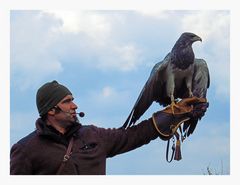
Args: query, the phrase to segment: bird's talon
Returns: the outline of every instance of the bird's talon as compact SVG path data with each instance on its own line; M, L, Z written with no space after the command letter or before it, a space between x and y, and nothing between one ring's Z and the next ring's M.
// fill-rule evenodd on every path
M176 110L179 110L176 112L186 112L188 111L184 108L179 106L174 102L172 102L170 106L171 106L172 114L175 115L175 111ZM174 109L175 109L175 110L174 110Z

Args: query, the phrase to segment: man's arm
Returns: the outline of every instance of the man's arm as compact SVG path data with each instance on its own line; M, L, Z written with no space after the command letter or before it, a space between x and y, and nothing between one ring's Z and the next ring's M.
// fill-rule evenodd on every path
M28 158L28 156L24 151L24 149L22 145L18 143L12 146L10 153L10 175L31 175L32 173L32 168L31 163Z
M134 126L130 127L126 129L123 128L119 129L99 129L99 133L102 137L104 141L106 148L107 153L107 157L112 157L118 154L130 151L143 145L146 144L160 136L159 129L171 133L171 127L178 125L188 118L194 117L199 119L203 116L207 109L208 103L203 104L197 99L191 98L193 99L186 99L180 102L179 101L179 105L184 105L184 108L188 111L181 114L178 114L178 116L174 116L170 113L166 112L165 110L154 113L154 117L147 120L145 120Z
M126 129L122 128L118 129L100 129L100 134L104 140L104 141L106 148L107 153L107 157L112 157L118 154L124 153L137 148L145 144L147 144L152 140L157 138L158 134L152 123L152 119L150 117L150 119L142 121L142 122L134 126L130 127Z

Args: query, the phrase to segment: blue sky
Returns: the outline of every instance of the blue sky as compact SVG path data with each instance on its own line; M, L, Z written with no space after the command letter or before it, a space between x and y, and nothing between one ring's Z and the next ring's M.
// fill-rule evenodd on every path
M10 146L35 129L35 121L38 116L35 101L36 90L44 83L54 79L67 86L73 93L80 112L84 111L86 116L80 120L84 124L94 124L100 127L118 127L123 124L147 79L154 64L162 60L172 47L182 32L188 31L193 32L202 37L203 43L198 42L193 45L196 58L204 58L208 63L211 79L211 84L208 93L208 98L210 105L205 117L200 121L194 134L187 139L182 146L183 159L178 162L174 161L170 164L165 161L166 142L157 139L149 144L130 152L108 159L107 164L107 174L205 174L208 166L214 171L225 174L230 174L230 41L230 11L116 11L101 11L79 11L75 12L57 11L11 11L10 28L10 128ZM149 110L144 114L141 120L150 117L152 113L161 109L157 104L153 104Z

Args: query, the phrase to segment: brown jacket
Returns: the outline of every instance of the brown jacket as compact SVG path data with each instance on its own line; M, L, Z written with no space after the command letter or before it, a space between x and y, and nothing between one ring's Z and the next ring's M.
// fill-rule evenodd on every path
M23 174L34 175L51 175L56 173L66 152L69 140L73 135L74 139L74 144L71 156L63 169L61 174L66 174L75 175L79 174L84 175L104 175L106 172L106 158L114 156L132 150L150 142L151 140L156 139L158 135L152 123L152 119L146 120L125 130L123 129L109 129L99 128L93 125L87 126L83 126L78 123L74 124L72 128L64 135L62 135L52 128L48 126L39 118L36 122L36 130L15 144L11 147L10 166L10 174L13 175Z

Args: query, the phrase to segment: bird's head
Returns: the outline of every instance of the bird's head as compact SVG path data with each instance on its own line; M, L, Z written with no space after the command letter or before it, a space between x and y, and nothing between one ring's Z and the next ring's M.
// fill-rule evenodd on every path
M186 32L182 33L182 34L179 39L179 40L187 42L189 44L191 44L197 41L201 41L202 42L201 36L200 38L198 35L197 35L193 33L189 32Z
M175 44L172 50L179 50L179 48L182 48L191 47L194 42L198 41L202 41L202 39L200 37L193 33L189 32L185 32L181 34L181 35Z

